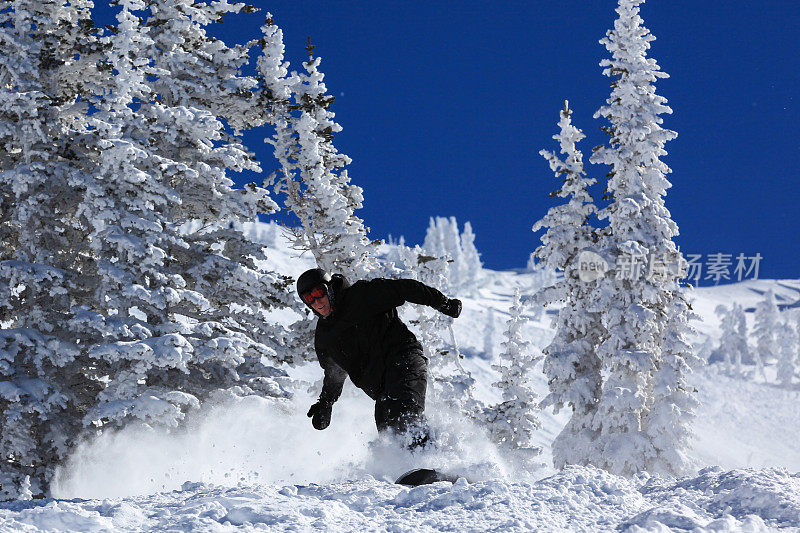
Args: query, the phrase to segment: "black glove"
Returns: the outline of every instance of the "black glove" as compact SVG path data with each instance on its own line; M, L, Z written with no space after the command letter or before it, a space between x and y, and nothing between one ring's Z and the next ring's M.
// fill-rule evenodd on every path
M312 424L315 429L320 430L326 429L329 425L331 420L332 404L327 402L319 401L311 406L307 414L308 417L312 418Z
M453 318L459 318L462 308L462 302L458 299L448 299L437 309L442 313Z

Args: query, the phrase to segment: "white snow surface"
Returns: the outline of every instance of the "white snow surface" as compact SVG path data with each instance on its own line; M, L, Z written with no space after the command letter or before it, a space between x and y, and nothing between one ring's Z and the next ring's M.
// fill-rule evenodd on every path
M696 369L691 379L701 402L694 427L694 451L698 472L680 480L643 475L629 480L594 468L572 467L557 472L549 466L529 472L504 456L491 443L481 428L435 404L427 406L431 424L443 444L437 451L408 452L377 435L372 416L373 402L348 383L340 401L335 405L331 427L322 432L314 431L304 413L319 391L312 385L299 386L290 402L271 402L253 397L205 408L179 433L135 427L81 444L57 476L53 499L0 504L0 531L558 531L800 531L800 417L796 415L800 391L776 387L773 367L767 367L768 383L730 378L711 366ZM487 272L478 296L464 299L464 311L453 327L467 368L476 380L476 396L487 402L499 401L500 391L490 386L498 377L483 353L487 318L492 308L497 332L497 355L516 286L525 294L535 276L524 271ZM701 346L708 336L718 345L720 322L713 309L719 304L742 303L751 322L753 307L771 287L782 310L800 301L800 280L759 280L694 290L694 310L701 316L695 346ZM273 269L295 277L312 266L311 257L299 257L285 246L275 225L254 225L251 233L273 249L270 258ZM436 467L465 476L454 484L443 482L409 489L391 482L402 473L414 467ZM533 438L544 450L540 461L550 463L549 446L566 421L566 413L540 412L542 427ZM550 310L537 320L532 309L525 334L537 351L551 338ZM315 363L291 371L291 376L314 384L323 374ZM533 376L541 399L548 388L539 367Z

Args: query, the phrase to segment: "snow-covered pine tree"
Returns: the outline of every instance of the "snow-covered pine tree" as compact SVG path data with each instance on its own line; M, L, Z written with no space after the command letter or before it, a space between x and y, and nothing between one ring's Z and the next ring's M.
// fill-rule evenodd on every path
M455 290L459 285L459 260L461 253L457 222L454 217L431 217L422 246L426 253L432 256L446 260L445 282L447 287Z
M736 333L735 338L737 350L734 362L734 369L738 377L743 375L742 361L752 361L751 350L748 344L747 322L745 312L743 306L738 303L734 303L732 310L736 327Z
M187 284L209 299L217 321L234 323L262 346L269 346L269 360L287 362L304 358L304 351L285 344L290 341L282 327L265 319L265 310L295 305L289 278L270 271L264 247L252 241L243 226L258 221L258 214L269 214L278 210L277 204L268 198L266 190L249 183L243 189L234 189L226 171L260 171L260 167L240 138L239 130L263 124L273 98L257 90L258 80L241 72L248 59L248 51L256 42L232 46L207 34L206 27L214 23L221 23L225 15L253 12L252 6L220 0L193 2L186 0L146 0L150 13L143 26L151 40L147 50L152 62L147 68L147 81L155 102L144 102L140 110L156 122L164 117L171 126L150 137L163 140L151 146L159 156L190 166L190 170L173 173L169 182L181 199L171 215L176 223L194 222L183 227L184 238L199 252L185 266ZM286 73L272 70L262 76L263 82L273 85L283 82ZM186 132L195 128L194 134L174 134Z
M542 402L542 406L553 406L556 413L566 405L570 407L573 416L553 443L554 466L561 468L566 464L587 464L590 445L596 436L591 426L594 411L602 383L599 358L594 354L603 334L597 312L590 310L590 285L579 278L578 256L581 251L591 249L595 240L594 230L586 221L596 209L587 188L596 181L592 178L586 178L581 152L576 145L585 135L571 123L571 111L566 100L559 116L559 133L553 136L560 146L560 152L566 156L563 162L555 153L543 150L539 153L549 162L551 169L561 181L561 187L550 196L567 199L565 203L550 208L545 216L532 227L534 232L548 228L541 238L542 244L534 253L539 260L538 267L544 271L564 271L563 279L538 291L531 299L532 304L549 306L563 301L562 307L552 321L555 337L543 351L545 355L543 370L548 379L549 393Z
M447 257L456 263L462 254L461 241L459 235L458 223L455 217L437 217L429 218L429 225L427 229L423 247L426 251L439 257Z
M144 68L149 63L145 49L150 43L134 12L145 8L142 0L121 0L116 31L107 39L109 69L112 74L107 93L95 97L93 103L98 111L90 118L100 145L95 176L89 181L77 213L86 226L92 255L95 261L96 297L85 309L85 323L94 335L87 347L106 383L85 417L87 425L93 423L99 427L133 418L176 425L188 407L197 405L197 399L162 387L142 387L148 380L151 369L188 371L186 364L192 356L192 346L178 325L172 322L170 307L178 308L183 316L196 314L205 302L202 296L186 289L182 275L171 272L168 250L174 237L169 227L170 211L181 202L179 196L160 175L148 172L148 167L161 166L147 161L154 158L147 145L150 125L144 117L144 110L134 111L133 106L148 101L151 96ZM177 163L164 161L162 168L176 171Z
M262 111L262 122L275 130L274 134L264 141L273 145L274 154L280 165L280 169L271 179L277 178L277 173L283 172L282 179L277 183L271 182L277 192L284 186L287 192L287 199L299 198L298 193L301 182L286 178L293 176L297 148L296 137L293 127L294 121L291 111L292 107L292 87L298 83L297 73L288 74L289 63L284 60L285 49L282 30L276 25L271 13L267 13L265 24L261 26L262 37L259 42L261 50L256 63L259 83L258 103ZM290 327L291 332L286 341L286 350L300 360L316 360L313 345L315 321L307 319L309 310L297 299L295 303L295 308L302 318L294 322Z
M299 226L292 228L293 245L296 249L312 252L319 267L331 272L344 274L351 281L373 278L378 268L372 249L373 245L367 237L368 230L354 211L363 207L363 189L351 183L345 167L351 161L349 157L338 152L333 143L333 134L342 130L329 109L334 100L323 82L324 75L319 69L321 58L313 58L313 47L308 39L309 60L303 63L306 73L292 73L289 79L293 103L285 108L279 106L269 111L277 123L275 136L270 140L281 168L264 184L273 186L276 193L285 194L285 204L299 220ZM266 25L262 47L266 57L259 62L259 69L282 67L282 36ZM266 82L265 87L282 92L283 86ZM290 109L300 112L290 114Z
M741 377L746 375L743 364L753 362L752 349L748 343L749 333L748 335L746 315L743 307L741 304L734 302L731 311L736 329L734 337L734 341L736 349L733 363L733 367L735 375Z
M479 254L474 244L475 238L470 221L465 223L463 232L459 235L458 223L455 217L431 217L429 223L423 245L427 253L436 257L446 258L448 262L447 280L450 288L454 291L470 294L476 294L481 276L482 266Z
M82 417L94 394L103 386L99 374L81 372L85 360L82 351L85 335L75 308L92 299L95 285L86 274L95 266L88 254L84 228L76 218L75 211L89 165L86 154L96 148L85 129L87 108L78 95L87 82L101 77L94 63L85 57L95 50L96 39L90 17L90 0L53 1L7 0L0 2L0 164L0 291L0 500L48 495L48 482L58 461L63 460L82 429Z
M661 127L663 113L672 113L664 98L655 93L654 82L667 76L647 53L654 36L644 26L638 10L644 0L619 0L614 28L601 40L613 57L601 62L604 75L612 78L612 94L594 116L606 118L611 126L604 129L610 137L609 145L596 147L591 162L610 166L607 190L612 202L597 214L600 220L608 220L608 226L599 232L599 246L613 267L594 287L594 309L601 312L606 333L596 353L602 360L605 380L592 427L599 435L590 452L589 462L613 473L627 475L653 468L669 471L683 471L682 456L666 449L681 447L682 442L666 443L660 424L651 425L647 412L661 413L663 407L653 402L672 402L675 398L667 393L654 398L654 375L667 365L671 367L671 383L659 382L658 387L680 387L686 367L684 350L664 346L665 332L669 327L687 323L683 316L689 308L675 301L682 296L678 281L685 263L673 240L679 231L665 205L664 197L671 184L665 176L672 171L659 158L666 154L664 144L678 135ZM690 419L689 411L685 410L675 419L682 425ZM690 410L688 401L682 406Z
M441 232L442 244L445 251L451 262L448 262L448 285L454 289L461 287L462 281L460 277L461 272L462 256L461 242L459 232L458 222L454 216L450 216L446 223L440 224Z
M271 13L267 13L266 23L261 27L262 37L259 42L261 49L256 65L261 88L259 102L262 109L262 119L264 123L272 125L276 131L273 137L264 140L274 146L274 154L281 166L280 172L284 172L283 180L292 175L296 146L292 127L291 104L291 87L298 83L296 73L290 78L288 74L289 63L284 60L285 49L282 31L275 23ZM295 187L299 184L289 181L282 185Z
M6 366L3 415L3 495L29 493L46 495L53 468L63 459L84 425L92 429L136 419L149 423L177 424L187 409L215 392L283 396L279 371L261 364L262 357L277 359L281 330L262 320L269 307L289 304L288 280L261 270L262 250L232 234L226 223L232 220L255 220L257 211L269 211L274 205L261 189L232 190L224 172L253 165L238 144L224 141L221 125L212 114L197 108L167 106L149 84L155 80L147 56L152 44L132 11L145 9L143 1L120 1L119 25L101 48L92 43L88 1L35 3L19 0L2 9L4 42L20 45L14 54L0 55L0 75L6 97L30 103L24 113L5 117L3 132L14 132L2 158L3 178L17 194L3 196L4 253L0 286L6 294L2 338ZM218 225L216 233L185 237L178 227L190 218ZM99 64L104 75L91 71L99 50L108 50L108 59ZM89 100L98 111L90 116L80 114Z
M153 45L133 11L146 8L142 0L122 0L118 31L110 40L109 61L115 73L112 91L97 100L98 113L92 119L106 144L100 156L98 177L82 205L101 279L95 310L106 320L102 340L89 352L107 365L107 385L87 419L97 426L134 420L175 426L182 420L186 409L211 396L257 394L268 397L284 397L287 393L274 378L282 372L261 362L283 360L286 356L281 350L283 328L266 320L267 310L291 305L290 279L265 271L263 247L249 241L235 224L256 220L259 212L271 212L275 207L264 189L251 186L235 191L225 173L254 167L247 151L224 135L222 123L206 109L162 104L148 83L149 60L141 59ZM187 222L200 220L208 227L186 234L180 227Z
M730 375L734 375L734 367L733 362L737 354L737 345L735 337L737 329L737 326L733 310L726 307L725 305L719 304L715 309L715 313L720 319L720 329L721 333L719 351L722 355L726 373Z
M693 434L691 426L695 416L694 412L699 403L695 396L696 389L688 383L688 377L692 370L700 361L687 339L688 334L697 333L689 324L689 319L700 319L698 315L692 313L683 293L676 285L676 290L667 313L666 321L662 333L661 357L653 378L653 404L645 415L644 424L658 454L648 471L664 475L678 476L687 474L695 463L688 453Z
M461 257L459 279L461 283L460 290L466 291L466 295L477 295L482 269L482 263L480 259L480 255L475 245L475 237L471 224L468 220L464 225L464 230L460 236Z
M443 217L430 217L428 226L422 247L430 254L436 257L443 257L450 256L444 245L443 226L446 225L449 227L449 220Z
M764 297L756 306L754 317L754 325L753 334L756 339L756 349L753 354L756 365L756 371L765 381L764 364L776 361L779 353L777 331L780 325L780 313L776 304L773 290L769 289L764 295Z
M236 131L263 124L263 112L255 92L258 82L253 76L243 76L241 70L249 62L248 53L254 42L229 46L223 41L207 34L206 27L215 23L222 23L225 15L254 12L254 7L238 2L230 3L226 0L146 0L146 6L150 12L144 24L152 44L147 54L152 60L150 84L164 105L174 107L192 107L209 111L214 116L224 121Z
M780 358L777 364L777 381L784 387L791 388L793 384L793 380L798 371L797 333L791 322L787 321L784 323L779 324L778 331L780 354Z
M734 302L730 309L723 305L718 305L714 312L721 318L721 334L719 350L722 354L728 375L739 377L743 376L742 361L750 361L750 352L747 342L747 329L745 313L741 304Z
M427 253L436 257L446 258L448 262L447 278L448 286L455 292L470 294L476 294L479 284L482 268L480 256L474 244L475 238L470 221L465 223L463 232L459 235L458 223L455 217L431 217L422 248L423 247Z
M506 341L502 343L504 350L500 357L500 363L491 367L500 373L499 380L491 385L502 391L502 402L484 409L486 417L492 437L498 444L515 449L527 449L534 455L538 455L541 450L532 446L531 441L532 435L541 426L537 416L538 408L537 396L530 383L530 374L536 364L541 358L533 356L529 342L524 340L523 328L527 321L523 314L524 308L520 300L520 291L516 288L505 333Z

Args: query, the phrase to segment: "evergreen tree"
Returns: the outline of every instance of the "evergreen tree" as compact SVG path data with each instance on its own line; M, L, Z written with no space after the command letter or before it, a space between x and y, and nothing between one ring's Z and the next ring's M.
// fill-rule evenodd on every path
M462 252L460 240L458 223L455 217L449 217L448 222L440 225L443 252L449 257L448 266L448 280L449 286L455 289L461 286L462 282L460 276L462 260Z
M241 75L241 70L249 61L248 53L254 42L230 47L223 41L207 34L206 27L214 23L222 23L226 14L253 13L254 7L238 2L230 3L226 0L145 0L150 13L145 22L146 32L152 43L146 54L152 59L150 84L164 105L174 107L192 107L209 111L213 116L225 121L237 131L263 123L261 103L255 93L258 82L254 77Z
M254 9L242 3L229 4L226 0L191 2L187 0L147 0L151 15L144 26L152 43L146 48L152 58L147 79L154 102L144 102L139 113L151 113L151 122L165 118L168 126L150 136L162 140L150 146L159 155L192 168L170 175L170 183L182 200L171 214L175 223L197 222L201 223L183 236L198 252L185 267L187 284L211 300L215 321L234 323L262 346L268 347L269 359L287 362L304 358L282 327L265 319L265 312L273 308L296 305L291 291L286 291L291 279L265 269L268 262L262 245L253 243L243 226L258 221L258 214L270 214L278 210L277 204L269 198L266 191L250 183L236 190L226 173L261 170L253 155L243 144L239 135L229 131L230 127L239 130L262 124L265 115L261 107L270 107L274 99L257 91L258 79L242 75L241 70L248 60L248 52L254 42L230 47L223 41L209 36L205 29L211 23L221 23L226 14L249 13ZM272 86L283 82L284 72L270 71L261 78Z
M726 371L729 375L733 375L734 371L733 361L737 351L737 347L735 342L736 324L732 310L721 304L715 308L715 313L720 317L720 327L721 333L719 350L722 356Z
M479 254L474 244L475 237L470 223L466 222L464 226L464 232L459 235L458 223L455 217L431 217L423 245L427 253L436 257L444 258L448 261L447 278L448 286L459 293L476 294L482 268Z
M430 217L428 226L422 247L427 253L435 257L445 258L450 256L444 245L443 226L446 225L449 227L449 220L443 217Z
M537 396L530 383L530 373L540 358L532 356L529 342L524 340L522 329L527 321L523 315L524 308L520 300L519 289L516 289L505 334L507 340L503 343L504 351L500 357L500 364L491 366L500 373L500 379L492 385L502 391L502 402L485 410L489 427L495 441L502 445L515 449L526 449L538 456L541 450L532 446L531 439L533 434L540 426L537 414L538 409Z
M0 254L0 493L2 499L48 495L48 482L56 465L76 441L83 425L81 419L93 395L103 386L100 374L81 371L85 361L82 347L85 338L81 305L92 299L95 286L85 274L94 268L84 230L75 213L88 166L88 155L96 148L86 130L87 108L79 96L86 83L101 77L92 61L86 60L87 51L96 51L96 39L90 18L91 1L52 1L8 0L0 2L0 128L0 234L3 244Z
M265 24L261 26L262 37L259 42L262 51L257 60L257 68L260 92L258 100L262 113L262 121L274 129L275 133L264 141L273 145L275 155L281 169L265 182L266 186L272 183L278 192L284 186L287 191L287 202L299 197L297 193L301 184L286 177L293 177L296 160L296 136L293 129L292 102L292 87L299 81L296 73L288 74L289 63L284 60L285 47L283 41L283 32L275 23L272 15L268 12ZM290 334L286 341L287 352L294 354L298 360L316 360L314 349L314 333L315 321L306 319L310 314L306 306L296 298L295 308L302 318L291 325ZM282 178L276 183L277 173L282 173Z
M542 406L553 406L556 413L567 404L571 409L573 415L553 444L554 465L560 469L566 464L586 464L589 448L595 436L591 424L601 385L600 362L594 351L603 333L597 312L591 310L590 285L579 278L578 256L582 251L592 249L594 240L594 231L587 221L596 208L586 188L596 181L585 177L582 154L576 145L585 135L571 123L571 112L566 101L560 114L559 133L553 137L559 144L565 159L561 160L557 154L544 150L540 152L563 184L550 196L568 199L566 203L550 208L545 216L532 227L534 232L548 228L541 238L542 244L535 252L541 270L562 270L564 277L553 285L545 286L534 295L533 302L546 306L564 302L551 324L556 334L551 342L543 351L545 355L543 370L548 379L549 393L542 402Z
M777 331L780 326L780 315L779 310L775 302L774 292L770 289L764 294L764 298L757 304L754 316L754 328L753 333L756 338L756 349L753 353L756 366L756 371L766 382L766 377L764 371L764 364L768 362L772 362L777 359L779 352Z
M742 305L738 303L734 303L732 310L734 317L734 321L736 325L736 332L734 337L736 348L736 357L734 360L734 368L737 376L743 376L742 362L752 360L751 351L748 342L748 338L746 317L744 309Z
M0 61L23 61L31 67L24 73L13 65L3 86L5 96L30 102L26 116L7 116L0 129L7 132L32 116L40 123L22 126L18 161L2 156L3 179L20 192L3 197L3 242L15 243L3 250L0 290L5 291L2 339L6 363L3 388L2 485L3 496L47 495L52 472L80 435L133 421L174 426L202 400L216 396L254 394L270 397L285 397L283 372L262 362L283 360L282 329L266 320L269 309L289 305L288 279L266 271L262 248L248 241L235 226L275 207L262 188L233 189L225 171L254 167L244 148L225 135L222 124L208 110L190 106L191 97L173 107L157 91L149 53L154 45L134 12L146 9L143 0L121 0L117 26L98 48L91 40L87 2L9 3L1 29L5 41L21 44L13 56L0 55ZM101 74L70 80L67 66L79 61L81 76L91 72L91 61L101 49L108 57L98 64ZM206 226L188 234L180 228L193 219ZM81 102L90 101L97 112L80 116Z
M480 255L475 245L475 237L471 224L468 220L464 225L464 230L461 235L460 240L461 258L459 278L461 281L461 289L467 292L468 295L477 295L477 291L480 281L482 269L482 263L480 259Z
M715 312L721 319L721 333L719 350L722 354L728 375L740 377L743 375L742 364L743 360L749 360L750 356L747 341L746 321L744 311L741 305L735 302L730 309L721 304L716 307Z
M96 298L86 309L87 321L95 331L88 353L106 376L106 383L86 417L87 424L93 421L99 426L131 418L176 425L188 407L197 406L197 399L186 395L170 395L170 389L141 387L153 369L188 371L186 364L192 356L192 347L181 328L170 319L170 308L180 309L181 314L190 316L198 312L205 302L201 295L189 290L180 274L171 272L169 250L175 237L168 224L170 210L181 203L179 196L160 174L152 172L149 167L166 168L170 162L153 163L147 136L139 133L150 129L143 109L134 112L133 106L150 98L144 68L149 62L144 51L149 41L133 11L145 9L140 0L121 0L115 33L108 39L108 64L113 74L107 94L95 98L94 104L98 111L91 119L102 148L98 155L96 173L88 183L77 212L87 228L92 254L96 261Z
M456 289L459 285L458 259L461 255L460 242L458 238L458 227L455 217L431 217L422 247L430 255L445 260L445 283L448 288Z
M257 60L257 68L261 89L259 103L262 109L262 119L264 123L273 125L276 133L272 138L265 139L265 142L272 144L275 149L274 153L280 165L285 178L292 175L295 149L292 128L291 103L291 87L298 82L296 72L289 78L288 71L289 63L284 60L285 47L283 41L283 32L274 22L272 15L268 12L266 23L261 27L262 37L260 41L261 53ZM289 187L291 181L284 184Z
M262 246L251 242L242 231L241 222L257 220L258 213L270 213L275 207L264 189L251 186L235 191L225 172L253 168L252 160L242 146L225 135L222 123L205 108L166 105L150 85L148 60L139 60L153 44L131 10L145 9L140 0L123 0L117 34L111 38L110 62L115 70L115 90L97 101L96 130L107 140L99 162L100 176L83 203L100 275L102 296L95 306L102 316L115 322L91 352L110 366L108 383L92 413L97 426L136 419L176 426L186 409L215 394L256 394L282 397L287 394L273 378L281 373L261 363L289 360L282 347L283 329L266 318L271 309L290 305L289 279L263 269L266 259ZM185 233L180 226L196 219L205 224L200 230ZM180 95L181 86L174 86L171 94ZM190 104L191 95L179 99ZM161 87L171 87L163 79Z
M690 419L690 403L662 405L676 400L675 396L664 392L666 388L679 389L684 380L687 353L679 341L664 347L665 338L674 338L679 333L673 328L685 326L688 306L680 303L681 289L678 284L685 263L673 240L679 231L665 205L664 198L671 184L665 176L672 170L659 159L665 154L664 144L678 135L661 127L661 114L672 113L664 98L655 93L654 82L667 76L647 53L654 38L643 25L638 9L644 0L619 0L614 28L601 41L613 57L600 62L605 74L613 79L611 97L595 114L611 123L605 130L610 137L610 145L598 147L591 158L592 163L610 165L607 190L612 202L597 214L599 219L608 221L608 226L601 230L598 244L613 266L611 271L595 285L593 309L602 310L602 322L607 333L597 349L606 377L594 417L593 430L599 433L588 462L614 473L628 475L651 468L673 472L684 471L683 455L668 450L682 447L683 441L667 442L661 424L647 418L650 411L656 416L671 408L681 412L673 419L685 427ZM677 430L671 434L676 438L685 431Z
M792 324L788 321L779 325L778 331L779 337L780 356L777 367L777 381L783 386L791 389L797 370L798 353L797 349L798 339L796 331Z
M663 330L660 363L653 377L653 403L644 419L644 424L656 450L656 457L648 471L665 475L678 476L686 474L695 463L688 453L693 435L691 425L695 418L695 410L699 403L695 396L696 391L687 381L693 367L699 364L700 360L685 337L696 332L687 322L691 319L701 318L690 312L690 305L685 301L681 291L677 291L667 312L666 323Z
M313 46L308 42L309 60L303 64L306 73L292 73L289 79L293 103L277 105L270 113L276 125L276 134L268 141L273 145L280 168L266 184L274 186L276 193L284 194L286 205L300 221L299 226L293 229L293 244L296 249L311 251L320 267L331 272L343 273L349 280L368 279L373 277L379 265L372 255L372 245L367 237L368 230L354 212L363 206L363 190L352 183L344 167L352 161L333 146L333 135L342 129L329 109L334 100L327 92L319 67L321 59L313 57ZM265 68L283 68L281 35L266 25L262 48L266 57L258 63L262 76L266 76ZM264 86L285 98L285 89L282 83L268 83Z

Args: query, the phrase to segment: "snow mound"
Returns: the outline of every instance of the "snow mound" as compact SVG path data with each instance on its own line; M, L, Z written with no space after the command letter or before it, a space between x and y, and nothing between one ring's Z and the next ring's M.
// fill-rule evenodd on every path
M129 499L17 502L0 505L0 526L3 530L30 531L62 530L77 531L158 531L169 530L226 531L262 529L273 531L296 530L357 531L370 530L394 531L491 530L528 531L765 531L800 527L800 476L779 469L722 471L718 468L705 469L696 477L674 480L645 476L629 480L594 468L574 466L537 482L526 483L492 480L470 483L461 477L455 484L444 482L409 489L368 476L363 479L323 485L245 485L230 487L200 483L185 483L180 490Z
M650 499L661 502L659 506L633 518L630 523L649 523L655 519L672 528L691 530L697 527L706 527L705 522L709 517L726 522L732 517L741 520L757 517L773 526L800 527L800 474L792 474L783 469L747 470L724 471L718 467L711 467L701 471L698 477L676 481L667 481L656 478L650 480L639 491ZM690 521L690 516L695 516L700 520Z

